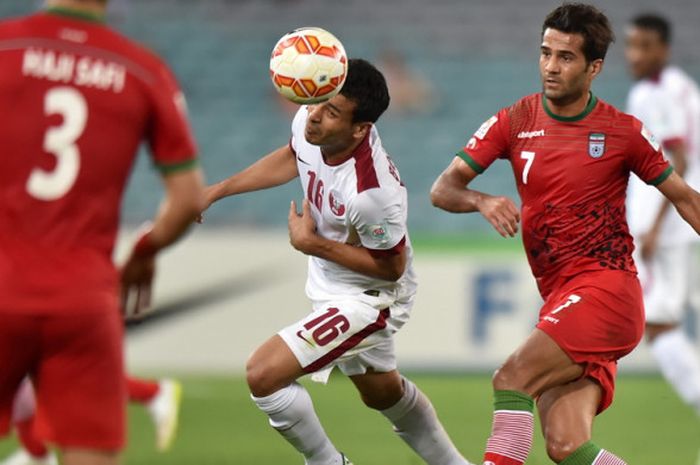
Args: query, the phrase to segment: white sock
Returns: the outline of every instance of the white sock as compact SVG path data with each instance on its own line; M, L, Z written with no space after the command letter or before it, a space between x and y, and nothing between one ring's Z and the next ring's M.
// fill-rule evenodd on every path
M314 410L311 399L305 388L296 382L268 396L259 398L251 395L251 397L260 409L268 415L270 425L275 429L294 447L303 454L308 465L342 465L341 454L335 448L326 434Z
M695 347L691 344L681 327L661 334L655 338L651 345L651 351L655 357L665 378L675 389L683 400L695 408L700 416L700 360Z
M394 425L395 431L412 449L430 465L469 465L468 461L462 457L453 444L442 426L430 401L411 381L403 378L405 394L394 406L380 412Z

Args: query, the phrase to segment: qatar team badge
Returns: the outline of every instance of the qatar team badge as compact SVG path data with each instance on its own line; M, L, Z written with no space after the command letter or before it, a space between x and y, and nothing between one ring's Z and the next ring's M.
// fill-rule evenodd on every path
M588 152L591 157L596 159L602 157L604 153L605 149L605 143L606 135L603 133L589 133L589 146Z
M340 216L344 215L345 211L345 206L342 198L340 194L337 190L331 190L329 194L329 203L330 209L335 216Z

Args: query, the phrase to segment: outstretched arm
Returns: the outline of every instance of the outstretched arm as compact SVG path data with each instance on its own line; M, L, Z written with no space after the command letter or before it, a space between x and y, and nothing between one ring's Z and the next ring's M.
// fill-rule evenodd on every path
M519 211L511 199L503 196L493 196L468 188L469 183L479 174L459 157L455 157L453 161L437 179L432 186L430 194L433 205L446 211L456 213L480 212L502 237L514 237L517 232L520 219Z
M284 184L298 176L295 156L288 144L273 151L243 170L221 181L206 188L206 204L205 209L218 200L225 197L237 194L269 188Z
M667 179L657 186L657 187L675 207L683 219L700 235L700 194L687 184L683 178L674 171Z
M667 214L671 207L671 202L665 198L655 217L651 227L646 233L642 235L640 247L641 257L645 260L649 260L654 254L658 245L658 239ZM667 150L673 163L674 170L679 176L683 177L687 168L686 152L684 144L679 144L672 148L668 148Z

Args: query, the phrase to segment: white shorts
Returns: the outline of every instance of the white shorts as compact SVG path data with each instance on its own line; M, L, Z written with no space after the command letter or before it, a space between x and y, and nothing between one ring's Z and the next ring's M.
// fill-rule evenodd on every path
M393 335L408 319L413 302L394 303L387 307L386 302L378 298L362 294L357 297L350 297L314 303L312 313L301 320L283 329L278 333L289 347L306 373L315 373L314 381L326 382L331 371L337 365L346 376L365 374L370 369L377 372L389 372L397 368L394 346Z
M700 311L700 244L690 243L677 245L659 247L651 260L647 262L641 260L636 252L635 259L643 291L647 323L670 324L680 323L688 306Z

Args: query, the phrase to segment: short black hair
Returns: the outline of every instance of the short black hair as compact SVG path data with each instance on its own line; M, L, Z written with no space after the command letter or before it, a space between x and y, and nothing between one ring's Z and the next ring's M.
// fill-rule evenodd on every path
M670 22L664 17L658 14L646 13L645 14L641 14L635 17L631 21L632 25L639 28L653 31L657 33L663 44L670 44L672 36L672 28Z
M609 19L598 9L592 5L580 3L564 3L547 15L543 23L542 36L548 27L565 33L581 34L584 39L583 52L588 63L598 59L604 59L609 46L615 39Z
M348 60L348 70L346 79L341 89L340 94L355 102L356 106L353 113L352 122L376 122L388 107L390 99L387 85L384 76L375 66L363 59L354 58Z

